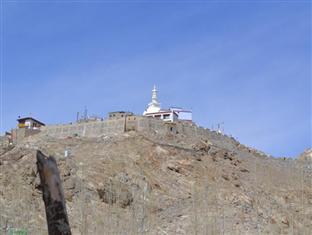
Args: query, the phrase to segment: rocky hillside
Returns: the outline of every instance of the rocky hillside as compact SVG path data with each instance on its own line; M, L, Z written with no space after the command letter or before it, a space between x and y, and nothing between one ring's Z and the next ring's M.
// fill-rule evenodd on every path
M13 147L2 148L0 152L0 224L2 228L7 227L21 228L27 230L29 234L47 234L45 215L41 193L38 188L40 179L36 172L35 155L36 149L42 150L45 154L55 156L61 172L70 222L73 234L226 234L311 234L312 228L312 166L308 161L272 158L242 145L233 139L223 136L217 139L188 138L179 134L160 137L156 134L146 133L129 132L122 134L92 138L70 137L63 139L56 139L40 134L31 137ZM69 157L64 157L64 150L69 150Z
M312 161L312 149L306 149L298 158L299 160L304 161Z

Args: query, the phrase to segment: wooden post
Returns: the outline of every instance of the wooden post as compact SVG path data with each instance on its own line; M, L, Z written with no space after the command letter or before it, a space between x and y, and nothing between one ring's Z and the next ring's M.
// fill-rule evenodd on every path
M68 218L66 211L66 207L65 202L60 176L56 161L52 156L48 157L44 155L41 151L37 151L37 168L40 176L41 188L43 195L43 199L45 206L47 223L48 227L48 231L49 235L71 235L71 233Z

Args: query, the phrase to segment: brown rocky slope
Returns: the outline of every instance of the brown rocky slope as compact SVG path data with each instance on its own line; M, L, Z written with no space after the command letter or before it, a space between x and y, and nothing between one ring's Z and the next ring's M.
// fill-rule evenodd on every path
M161 136L149 133L126 132L128 133L92 138L71 137L60 139L53 138L40 134L31 137L11 148L2 149L0 157L0 225L3 229L4 225L26 229L29 234L47 234L45 215L39 184L39 177L36 171L35 156L36 149L40 149L46 154L55 156L57 160L63 182L69 218L73 234L309 234L312 230L312 176L311 162L272 158L244 146L224 135L217 139L188 138L180 134ZM70 150L70 157L64 157L64 150Z

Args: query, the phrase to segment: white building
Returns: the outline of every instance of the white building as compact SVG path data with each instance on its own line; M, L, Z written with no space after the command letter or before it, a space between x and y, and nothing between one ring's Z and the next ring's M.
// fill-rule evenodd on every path
M148 104L148 105L146 109L143 113L144 116L151 117L159 119L166 121L170 121L172 122L179 119L181 120L185 120L192 121L192 112L181 108L162 109L157 97L157 90L155 85L152 91L152 102Z
M183 109L184 108L172 107L169 109L177 113L178 114L178 118L179 120L192 121L192 111Z
M20 118L20 116L18 120L17 118L18 124L18 126L21 130L21 128L30 129L41 129L39 128L46 125L40 121L36 119L31 117L28 117Z

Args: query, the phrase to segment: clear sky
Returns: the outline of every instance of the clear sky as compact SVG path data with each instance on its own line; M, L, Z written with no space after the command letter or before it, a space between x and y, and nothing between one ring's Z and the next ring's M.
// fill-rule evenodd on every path
M51 124L75 121L77 111L82 112L86 105L89 113L105 117L108 111L127 110L141 114L150 100L152 87L155 83L159 90L159 99L163 107L180 106L193 110L194 121L199 125L209 128L223 121L225 132L234 136L242 143L259 149L275 156L296 156L311 145L311 3L307 1L219 1L146 1L16 1L2 0L2 88L1 92L2 102L1 127L2 132L16 126L17 117L31 114L45 123Z

